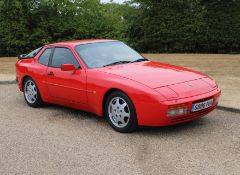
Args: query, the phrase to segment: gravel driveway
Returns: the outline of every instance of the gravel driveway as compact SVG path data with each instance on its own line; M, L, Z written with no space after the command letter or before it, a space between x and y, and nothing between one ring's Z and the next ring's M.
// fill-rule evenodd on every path
M57 106L51 105L41 108L36 109L28 107L24 101L22 94L18 91L16 85L0 85L0 174L107 174L192 174L240 174L240 114L236 114L217 110L205 117L192 122L175 126L160 128L141 128L137 132L130 134L121 134L114 131L109 127L104 119L98 118L94 115Z

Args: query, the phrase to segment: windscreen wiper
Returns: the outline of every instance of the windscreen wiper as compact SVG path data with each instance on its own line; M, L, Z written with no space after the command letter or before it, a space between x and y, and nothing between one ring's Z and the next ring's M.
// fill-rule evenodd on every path
M117 61L103 66L104 67L115 65L129 63L131 63L131 61Z

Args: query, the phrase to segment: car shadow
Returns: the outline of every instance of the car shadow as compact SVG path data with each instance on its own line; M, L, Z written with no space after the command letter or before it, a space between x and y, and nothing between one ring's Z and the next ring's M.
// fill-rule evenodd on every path
M153 135L159 133L165 134L164 133L168 134L172 134L176 135L176 133L182 134L181 133L181 132L185 132L188 131L188 132L192 131L196 129L198 130L201 127L206 127L211 124L211 121L206 117L202 117L204 118L199 118L194 120L183 123L178 124L174 125L166 126L156 127L152 127L140 126L138 129L138 133L141 134L148 134Z
M54 104L46 104L42 109L52 110L52 114L49 120L53 120L59 118L69 118L74 119L74 118L80 121L81 120L96 120L96 122L100 122L102 123L104 122L103 118L96 115L92 113L79 110L58 105Z
M139 126L137 130L133 133L136 134L146 134L163 133L167 133L169 134L173 133L175 134L181 132L181 131L192 130L196 129L201 126L202 127L210 124L211 122L209 118L205 117L204 117L202 118L201 118L184 123L169 126L153 127ZM49 120L53 120L57 118L75 118L79 120L95 120L95 121L97 125L102 124L106 125L107 121L103 117L99 117L96 115L92 113L82 111L62 106L51 104L49 104L44 107L46 109L50 109L54 111L51 119ZM111 129L110 127L109 125L109 129Z

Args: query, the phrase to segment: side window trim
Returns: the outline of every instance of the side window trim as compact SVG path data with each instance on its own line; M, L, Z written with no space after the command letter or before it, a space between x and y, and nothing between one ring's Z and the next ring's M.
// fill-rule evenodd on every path
M55 47L52 47L52 51L50 57L48 65L48 67L52 67L52 60L55 49Z
M53 55L55 51L56 48L61 48L68 49L70 51L74 58L77 62L79 66L77 69L82 69L80 64L78 60L75 56L70 48L62 46L55 46L57 47L52 47L52 52L50 57L48 66L54 68L59 68L57 67L52 66Z
M50 63L50 61L52 58L53 53L54 49L54 47L45 47L47 48L42 49L44 48L41 48L42 52L41 53L38 57L37 60L39 64L49 67ZM51 49L51 53L48 60L48 64L46 65L45 65L41 63L40 62L39 60L40 58L47 49ZM39 50L38 54L40 52Z

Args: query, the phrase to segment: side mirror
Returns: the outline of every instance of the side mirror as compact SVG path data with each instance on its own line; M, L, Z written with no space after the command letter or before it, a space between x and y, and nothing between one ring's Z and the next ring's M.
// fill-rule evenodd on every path
M27 55L25 54L20 54L18 57L18 59L22 59L26 58Z
M72 71L76 70L75 66L72 64L62 64L61 66L61 70L64 71Z

